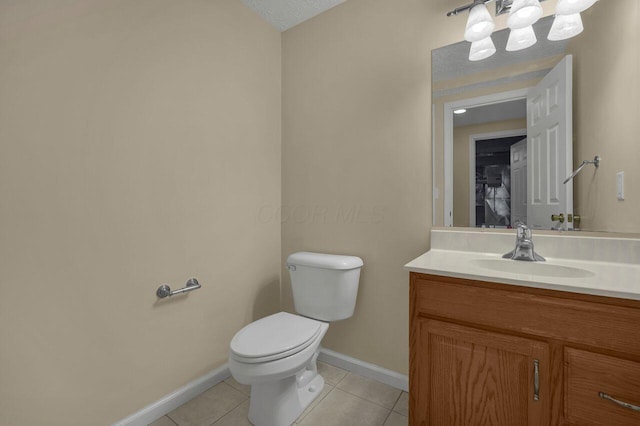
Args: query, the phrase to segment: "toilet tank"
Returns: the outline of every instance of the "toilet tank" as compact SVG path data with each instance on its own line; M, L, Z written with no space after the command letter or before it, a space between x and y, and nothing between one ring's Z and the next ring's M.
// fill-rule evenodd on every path
M363 262L359 257L306 252L297 252L289 256L287 260L287 266L290 275L295 309L299 314L312 318L324 321L336 321L351 317L354 312L359 282L360 272Z

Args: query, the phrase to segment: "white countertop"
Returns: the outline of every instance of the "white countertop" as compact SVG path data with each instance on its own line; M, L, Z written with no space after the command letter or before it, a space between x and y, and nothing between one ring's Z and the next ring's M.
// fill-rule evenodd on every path
M432 247L436 243L434 248L405 265L405 269L415 272L436 275L554 290L636 300L640 300L640 264L619 262L571 259L545 256L545 252L538 252L547 259L543 264L579 269L585 272L584 276L579 278L527 273L501 271L486 266L482 262L515 262L522 265L524 270L534 265L524 265L529 262L502 260L502 254L514 247L510 247L498 253L490 253L478 251L449 250L451 235L446 235L447 244L441 244L442 234L434 239L432 234ZM506 265L513 269L519 269L514 265ZM589 241L579 241L582 246ZM484 247L496 247L489 243ZM455 234L453 238L461 238ZM587 250L583 247L579 248L583 251ZM597 245L598 241L592 242Z

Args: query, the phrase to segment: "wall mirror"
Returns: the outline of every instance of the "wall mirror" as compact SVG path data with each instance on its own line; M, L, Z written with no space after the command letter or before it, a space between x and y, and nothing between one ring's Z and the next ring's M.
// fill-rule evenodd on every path
M640 146L637 141L640 127L634 99L638 99L639 36L634 27L639 15L635 0L601 0L583 14L585 32L569 40L552 42L546 39L554 17L544 17L534 25L538 42L530 48L516 52L505 51L509 29L494 32L492 37L497 49L496 55L482 61L469 62L469 42L461 42L432 51L433 187L434 225L439 226L508 228L519 220L536 229L556 229L640 233L640 202L640 176L636 170L640 160ZM585 161L593 161L597 155L601 160L598 167L589 163L570 181L563 183ZM539 119L541 110L552 111L553 117L543 120ZM611 28L622 29L624 36L610 37ZM623 183L624 195L619 192L619 180Z

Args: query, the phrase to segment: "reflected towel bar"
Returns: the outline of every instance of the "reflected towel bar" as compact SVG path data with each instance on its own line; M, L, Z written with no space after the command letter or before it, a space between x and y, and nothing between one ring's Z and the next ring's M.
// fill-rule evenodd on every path
M158 287L156 294L159 298L164 298L170 296L195 290L201 288L201 286L196 278L190 278L187 282L185 287L177 290L172 291L169 286L165 284Z
M597 169L599 167L600 159L600 158L597 154L592 161L586 160L583 161L578 168L574 171L572 175L567 178L562 184L566 184L576 176L586 165L590 164L594 164Z

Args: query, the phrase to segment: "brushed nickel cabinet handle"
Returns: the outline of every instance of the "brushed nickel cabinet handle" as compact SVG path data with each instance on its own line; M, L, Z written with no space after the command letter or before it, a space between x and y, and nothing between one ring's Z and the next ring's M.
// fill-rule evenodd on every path
M630 409L634 411L640 412L640 406L635 405L625 402L616 399L603 392L599 392L598 394L600 398L602 398L606 400L608 400L622 407Z
M534 401L538 401L539 399L539 360L535 359L534 362L534 393L533 397Z

